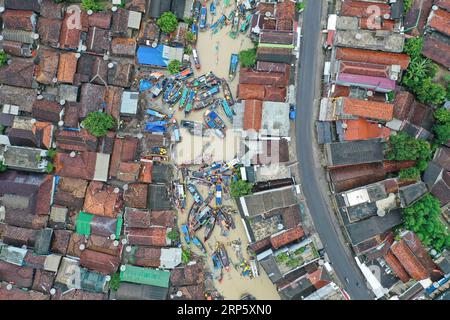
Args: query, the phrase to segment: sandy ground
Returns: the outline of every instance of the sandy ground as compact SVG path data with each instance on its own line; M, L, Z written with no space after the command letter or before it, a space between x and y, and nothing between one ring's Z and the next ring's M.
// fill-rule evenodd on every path
M230 26L226 26L214 36L210 30L199 32L197 47L202 69L196 72L196 76L212 71L219 77L228 78L229 62L232 53L237 53L254 46L247 35L241 34L235 39L229 37ZM214 135L199 141L187 132L181 131L182 142L176 146L175 151L177 157L173 160L178 164L185 163L201 156L202 153L206 155L203 160L210 160L205 162L220 160L228 161L234 158L236 153L234 147L238 138L231 129L227 131L226 140L221 140ZM250 294L259 299L275 300L280 298L274 286L262 268L258 268L260 276L252 279L240 275L239 271L232 267L229 272L224 271L223 280L219 283L215 279L214 283L218 291L227 299L239 299L245 294ZM208 254L207 263L212 269L212 261L209 254L215 249L217 241L225 244L228 253L233 264L239 262L231 246L232 240L242 240L242 253L245 259L249 259L246 249L248 245L248 241L244 227L238 212L233 217L237 228L232 230L227 237L221 236L219 226L216 226L212 236L206 244ZM175 118L179 121L185 119L202 122L204 111L191 112L186 118L183 111L176 111ZM178 221L180 225L186 222L188 212L192 204L192 197L188 193L185 213L180 213ZM219 5L217 14L213 17L213 21L217 20L223 12L228 16L233 6L224 9ZM239 79L238 74L233 82L228 82L235 98ZM227 195L223 195L223 204L236 208L233 199L227 199ZM206 198L209 188L205 186L197 185L200 192ZM230 129L231 124L220 108L219 114L225 121ZM191 250L200 255L200 252L195 246L191 245ZM197 234L201 240L204 232L203 228ZM211 23L212 16L208 13L208 22Z

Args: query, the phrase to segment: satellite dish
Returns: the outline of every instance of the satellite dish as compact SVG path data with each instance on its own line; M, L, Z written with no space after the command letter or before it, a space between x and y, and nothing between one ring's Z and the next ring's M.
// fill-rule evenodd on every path
M117 194L118 192L119 194L120 189L116 187L113 192Z
M111 69L114 67L114 63L110 62L109 64L108 62L108 68Z
M66 101L65 99L61 99L59 103L61 104L59 105L65 105Z
M111 240L115 240L116 239L116 235L115 234L111 234L110 237Z
M357 40L361 40L362 39L362 35L360 33L356 33L355 36L355 37Z
M390 14L387 13L383 15L384 20L385 19L389 19L390 18Z
M4 12L5 11L5 7L1 6L0 9L0 13Z
M34 118L33 117L30 121L31 124L35 124L37 120Z
M125 184L123 187L124 192L125 191L128 190L128 186L129 188L128 184Z
M272 13L271 15L271 12L267 11L265 14L266 17L271 17Z
M109 275L108 274L105 278L105 279L108 283L111 279L111 276Z
M285 229L284 228L283 224L278 224L277 227L277 229L281 231L281 230Z
M119 246L119 241L115 240L113 243L113 244L115 247Z
M157 44L156 40L155 42L153 42L151 46L154 48L156 48L158 44Z
M137 138L140 139L144 138L143 137L143 135L144 134L141 133L137 134Z
M38 33L34 33L32 37L34 40L38 40L39 38L39 34Z
M126 270L126 266L125 265L121 265L120 270L120 271L124 272Z
M114 12L116 12L118 9L118 7L116 6L114 6L110 9Z
M80 244L79 247L79 248L81 251L85 250L85 245L84 244Z
M13 288L11 284L8 284L6 287L7 290L12 290L12 288Z
M123 245L127 244L127 240L126 239L122 239L121 242Z
M88 15L92 15L93 13L93 12L90 8L87 12Z
M57 289L54 288L50 289L50 293L51 295L55 295L56 294L56 290Z
M181 291L177 291L176 296L178 297L182 297L182 295L183 295Z
M64 124L64 120L63 122L62 120L58 122L58 126L62 127Z
M77 154L73 151L68 155L72 158L74 158L76 155Z
M57 77L53 77L55 78L52 78L52 82L55 83L59 82L58 81Z
M109 59L109 57L106 53L104 56L103 54L103 60L105 60L105 61Z
M131 246L128 246L125 248L126 252L129 252L127 253L131 252L132 248Z
M43 96L42 95L38 95L37 98L38 100L42 100L43 98Z
M373 96L373 92L371 91L367 91L367 95L368 97L372 97Z
M76 53L75 56L78 60L81 56L81 53Z

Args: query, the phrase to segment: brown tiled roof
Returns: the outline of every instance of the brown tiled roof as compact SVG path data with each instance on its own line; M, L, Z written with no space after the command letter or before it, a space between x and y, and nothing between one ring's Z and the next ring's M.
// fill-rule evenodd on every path
M95 152L97 148L98 139L90 134L86 129L82 129L79 131L70 131L64 130L57 132L56 137L56 141L57 147L63 150L72 151L91 151Z
M32 32L35 30L36 17L33 11L23 10L6 10L2 15L3 24L5 29L9 29L22 30Z
M443 36L440 37L434 33L426 34L422 52L423 55L440 64L447 68L450 68L450 44L446 41L445 41Z
M406 69L409 64L409 56L405 54L400 53L396 53L376 51L361 49L349 48L345 48L339 47L336 51L336 60L344 60L362 62L378 64L389 65L400 65L402 69Z
M76 54L72 52L64 52L66 53L61 53L60 58L58 69L57 77L59 82L68 83L72 84L74 80L74 76L76 71L78 59L76 58Z
M69 244L67 250L67 255L76 257L80 257L81 253L81 251L79 248L80 244L85 244L85 236L74 232L74 233L71 234Z
M94 177L96 161L97 154L94 152L81 152L72 157L67 153L57 153L57 154L54 160L55 170L55 174L59 175L63 177L76 178L90 180Z
M140 168L141 167L139 163L129 162L120 162L120 163L117 175L117 179L121 181L128 182L136 182L138 179Z
M20 247L24 245L28 247L33 247L36 235L36 230L24 228L16 227L8 224L5 228L2 239L4 243Z
M285 72L282 73L278 72L269 72L271 73L266 72L254 71L249 69L241 68L240 73L239 83L246 84L251 84L270 85L280 87L285 87L289 84L290 70L289 66L286 65Z
M420 261L421 263L430 273L437 268L436 264L433 261L429 254L424 247L422 243L416 234L412 231L408 231L402 238L413 253Z
M368 76L388 78L389 74L389 67L385 65L381 65L377 64L367 63L351 61L346 61L342 60L339 64L339 72L353 74L363 75Z
M51 245L51 252L54 253L62 255L66 255L72 231L68 230L54 230Z
M73 13L66 13L62 24L60 36L60 41L59 39L61 49L77 49L80 41L81 35L81 30L74 27L72 27L72 23L75 19L74 15L76 14L75 9Z
M335 90L333 93L332 97L348 97L350 94L350 87L348 86L335 85Z
M389 252L384 256L384 258L386 262L393 271L398 278L404 283L408 282L410 278L410 277L400 262L396 257L391 251L387 251Z
M270 249L271 245L271 240L270 236L265 238L252 243L251 243L249 247L256 253L259 253L265 250Z
M128 10L136 11L140 12L145 13L146 9L146 0L131 0L126 2L125 8Z
M154 41L154 40L158 39L159 33L160 33L160 29L158 25L153 21L149 21L147 22L143 22L143 24L139 32L138 38L137 39L139 43L145 44L146 40Z
M244 100L249 100L253 99L260 100L264 100L265 94L265 87L264 85L254 84L239 84L238 87L238 98Z
M126 208L125 213L125 224L130 228L148 228L153 224L151 219L151 215L150 211L145 210L141 210L130 208Z
M127 56L131 57L135 56L137 45L136 40L132 38L114 38L111 43L111 51L112 55L123 56Z
M45 294L50 294L50 290L52 289L54 281L56 277L56 274L52 272L47 271L38 269L36 272L33 283L32 287L32 291L33 290L44 293Z
M434 3L438 6L447 10L448 11L450 11L450 0L435 0Z
M80 265L103 274L111 274L117 271L120 264L120 259L116 256L114 256L100 252L95 251L88 249L86 249L81 252L80 259Z
M391 14L391 9L389 5L384 3L376 2L360 1L348 0L342 2L340 13L341 16L369 17L374 13L368 8L371 6L376 6L380 11L380 16L382 17L386 14Z
M111 30L115 36L125 36L127 35L128 27L129 11L121 8L120 8L115 12L113 14L112 21Z
M118 122L120 118L120 109L123 90L123 88L112 86L108 86L107 91L106 89L105 97L104 99L107 106L106 107L106 112L109 114Z
M257 6L256 10L259 11L259 14L264 15L267 13L265 12L270 12L272 16L275 12L275 3L271 3L259 2Z
M35 69L35 65L32 59L14 58L10 58L11 63L6 65L2 67L0 74L0 84L2 84L19 87L28 88L32 88L33 77Z
M206 299L205 294L205 283L201 283L197 285L182 286L184 287L177 287L177 291L181 291L183 296L179 299L176 295L170 296L170 299L177 300L204 300Z
M287 19L290 20L294 19L296 12L295 3L292 1L286 1L282 2L278 2L276 6L276 15L277 19L283 20Z
M251 129L256 130L260 130L261 128L262 114L262 101L256 100L246 100L245 103L244 120L244 124L243 129L245 130L249 130Z
M109 171L109 176L113 177L117 177L119 173L120 162L130 162L136 160L138 145L139 142L137 138L129 137L124 138L117 138L115 139L113 152L111 157L111 161Z
M63 2L59 3L57 3L52 0L42 0L41 6L40 9L40 16L39 21L42 18L57 19L62 20L63 16L63 9L65 4Z
M134 255L133 264L138 266L147 267L152 267L157 268L160 266L161 248L147 247L137 247L135 252Z
M132 79L132 75L134 67L133 64L129 63L124 63L120 62L116 64L114 68L109 70L108 73L108 83L115 86L122 87L130 87Z
M432 28L448 36L450 36L450 12L449 12L445 10L437 9L439 10L432 10L430 16L431 20L430 18L428 25Z
M415 160L405 160L403 161L383 161L383 166L386 173L398 172L399 171L402 169L404 169L415 166L416 162Z
M176 215L174 211L152 211L151 214L151 221L152 225L168 227L174 228L176 225Z
M145 161L141 161L140 164L139 181L143 183L151 183L152 181L152 173L153 163L151 162Z
M10 290L6 289L6 285L4 284L0 284L0 300L10 300L8 301L15 300L48 300L50 299L50 295L42 294L44 293L33 291L35 290L26 291L19 289L21 288L14 287Z
M401 241L395 243L391 246L391 250L396 257L401 263L407 272L414 280L419 281L429 277L429 274L425 268L418 259L413 253L404 240L399 240Z
M340 192L362 186L382 180L385 176L385 171L383 167L382 163L370 163L372 164L353 165L340 168L333 168L329 171L332 182L334 186L335 192Z
M450 148L446 147L442 147L438 149L434 157L433 162L437 164L443 168L448 171L450 171Z
M114 218L116 218L121 207L120 194L114 192L115 187L101 182L96 181L92 181L89 185L87 190L84 204L83 211L96 215L104 216Z
M163 247L167 245L166 241L167 231L166 227L157 226L153 226L145 229L127 228L126 233L128 236L128 240L131 245L158 246Z
M277 249L294 241L298 240L304 236L305 235L303 230L301 226L297 226L297 227L284 231L281 233L271 237L271 243L273 247L273 248Z
M48 121L56 124L60 121L63 108L60 104L52 101L41 99L34 102L32 110L32 114L33 118L35 118L39 120Z
M120 246L114 246L114 241L104 236L94 235L96 234L91 234L88 239L87 243L86 244L86 248L92 250L113 256L119 256L121 249L121 244L118 245Z
M368 101L350 98L343 98L343 112L349 115L358 116L371 119L375 119L384 121L388 121L392 120L393 116L393 112L394 106L393 104L384 103L372 101Z
M385 138L389 137L391 131L389 128L382 126L381 127L376 123L368 121L362 118L354 120L342 120L346 125L344 132L344 140L348 141L357 140L365 140L375 138Z
M84 201L85 193L88 185L88 181L81 179L72 178L66 177L60 177L55 196L54 203L60 205L75 209L81 209L83 205Z
M411 107L414 101L415 100L413 95L407 91L403 91L396 93L394 101L394 118L401 120L406 120L409 116L410 110L411 112Z
M108 30L105 30L100 28L94 27L89 28L86 44L87 49L89 52L102 53L106 52L109 50L110 42L110 35Z
M147 208L148 184L134 183L128 185L128 189L124 191L124 195L123 196L126 207L127 206L135 208Z
M286 66L288 66L284 63L269 62L261 61L257 61L256 68L257 71L270 72L285 72L286 70Z
M170 278L171 285L176 287L183 286L194 285L199 284L204 282L205 278L203 270L204 266L202 263L197 262L197 263L192 265L176 268L172 270Z
M67 102L65 106L64 118L63 119L65 127L78 128L80 120L80 111L81 107L80 103L74 102Z
M285 102L287 93L287 91L286 87L281 88L272 86L265 86L265 94L264 101L266 101Z
M13 283L19 287L26 288L31 288L33 281L34 269L29 267L19 266L0 260L0 281L10 282Z
M108 12L98 12L91 14L93 15L88 16L88 22L90 27L96 27L105 29L109 29L111 24L112 15L111 12L106 11Z
M438 198L441 204L441 206L443 206L450 202L450 171L444 171L442 175L442 179L440 180L432 187L431 192L434 196Z

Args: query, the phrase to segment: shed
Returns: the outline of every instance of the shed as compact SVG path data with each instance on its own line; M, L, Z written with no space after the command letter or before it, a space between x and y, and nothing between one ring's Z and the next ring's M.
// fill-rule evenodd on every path
M147 268L138 267L130 265L126 265L125 270L120 272L120 279L121 281L154 286L165 288L169 288L170 272L162 270Z
M139 97L139 92L124 91L122 95L122 97L120 111L121 114L130 115L136 115L138 111Z

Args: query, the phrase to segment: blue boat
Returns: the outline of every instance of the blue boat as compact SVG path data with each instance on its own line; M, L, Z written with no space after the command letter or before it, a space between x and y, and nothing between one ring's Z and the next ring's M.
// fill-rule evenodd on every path
M153 87L153 83L149 80L147 79L141 79L140 82L139 87L139 91L142 92L146 91L152 88Z
M204 255L206 255L207 254L206 249L202 242L201 242L195 235L192 239L193 244L199 248Z
M147 109L146 113L151 116L152 116L163 119L167 118L168 116L157 111L152 109Z
M192 76L193 76L194 73L193 69L189 67L181 71L174 75L172 76L177 80L185 80Z
M221 184L217 184L216 187L216 205L218 206L222 205L222 186Z
M191 27L191 31L194 35L194 38L193 43L195 44L197 42L198 36L198 30L199 32L198 25L195 23L193 23Z
M206 4L204 3L201 8L200 13L200 19L199 26L200 30L204 29L206 28L207 16L207 11Z
M218 255L216 252L214 252L211 257L213 262L214 268L215 269L217 270L222 269L222 264Z
M203 198L199 192L198 191L196 187L196 186L191 183L188 183L187 186L188 189L192 196L193 196L194 200L197 204L201 204L203 202Z
M237 54L232 54L230 60L229 73L229 77L230 81L233 81L236 75L239 62L239 55Z
M217 85L202 93L197 99L199 101L206 99L214 95L219 93L220 91L220 87Z
M204 115L206 124L207 124L209 128L221 130L224 135L226 127L226 126L224 122L216 112L212 110L207 110Z
M223 28L226 23L226 21L227 17L224 15L222 15L219 19L210 26L211 31L212 29L213 34L215 34L220 30Z
M216 8L215 1L213 0L210 5L210 12L212 15L216 15Z
M241 33L245 33L248 29L249 28L252 17L252 14L248 14L245 19L245 21L241 24L240 31Z
M232 95L231 91L227 82L226 81L222 81L222 88L224 95L225 98L229 106L233 106L235 103L235 102Z
M181 225L181 230L183 233L185 240L187 244L190 244L190 239L188 227L186 224L182 224L184 225Z
M234 113L230 106L225 98L224 97L221 101L221 104L223 108L224 112L226 115L231 121L232 123Z
M174 141L177 143L181 141L181 136L178 123L176 122L174 122L173 127L172 126L173 130Z
M189 88L185 87L184 87L181 98L179 104L179 110L184 109L185 106L187 101L189 90L190 92Z
M185 109L185 114L187 114L192 110L195 96L196 95L196 91L192 89L191 89L188 97L187 102Z

